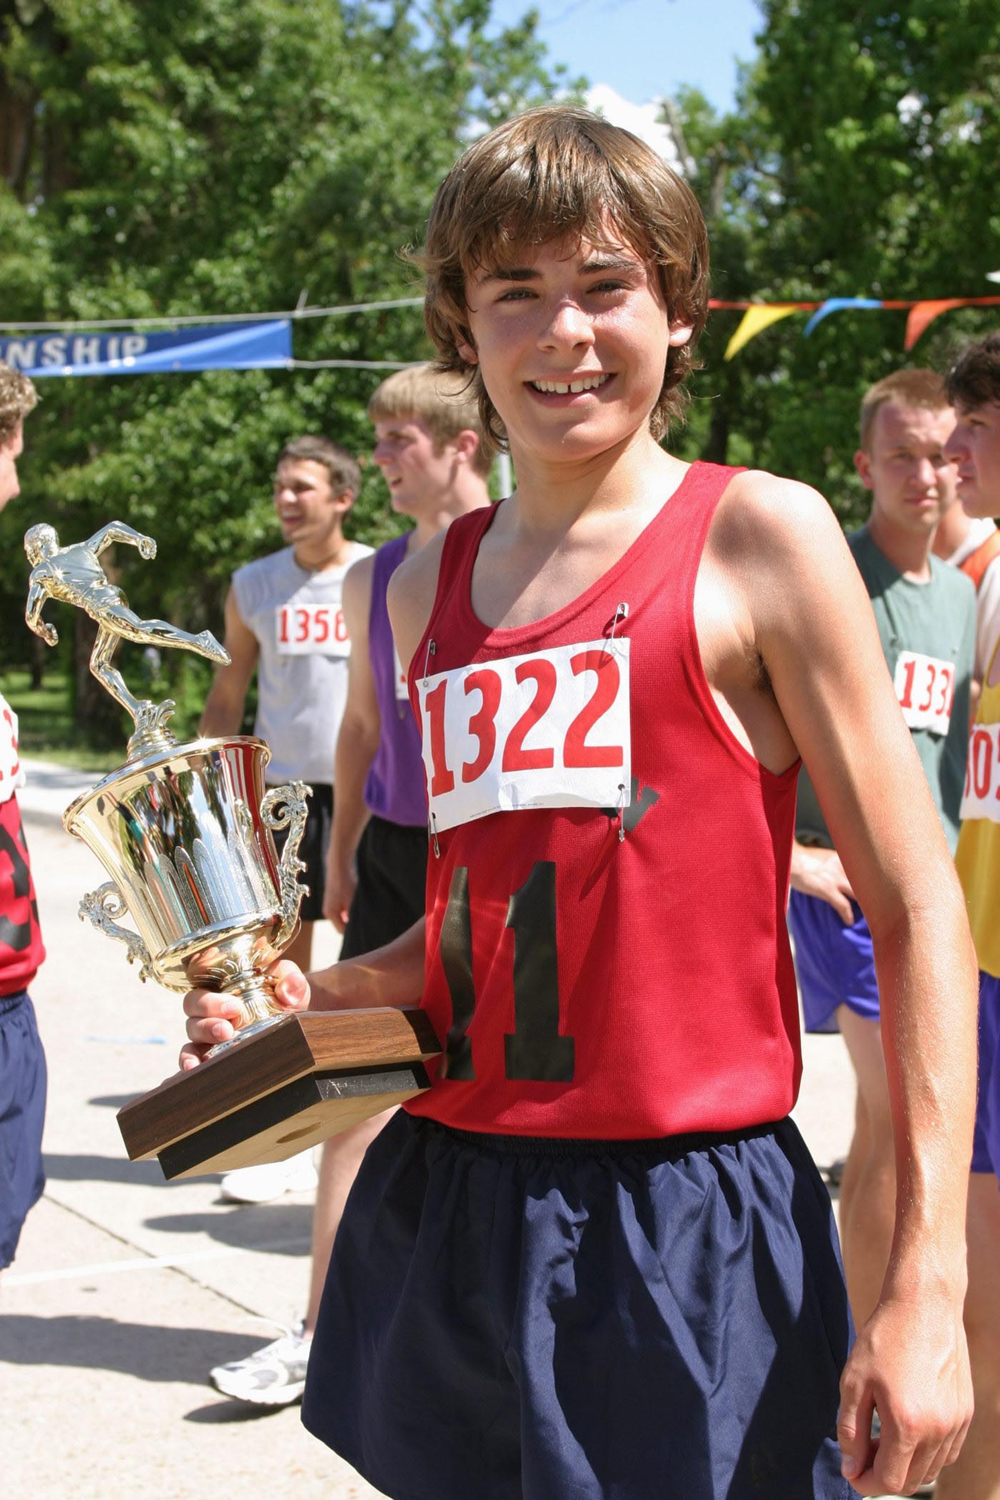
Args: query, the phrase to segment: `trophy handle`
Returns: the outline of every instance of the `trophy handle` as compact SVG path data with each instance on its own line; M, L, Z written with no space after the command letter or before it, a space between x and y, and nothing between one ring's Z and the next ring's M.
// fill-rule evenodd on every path
M308 888L296 878L307 867L297 856L306 823L308 797L312 789L302 781L295 781L267 792L261 803L261 814L266 826L273 830L290 829L282 851L279 868L282 921L279 929L273 940L273 947L280 953L290 941L295 932L302 897L308 893Z
M128 960L131 964L138 958L141 962L139 977L143 982L152 974L152 958L141 936L118 925L116 919L126 914L127 906L114 882L107 882L94 892L87 895L82 899L78 912L80 920L87 918L110 938L126 943Z

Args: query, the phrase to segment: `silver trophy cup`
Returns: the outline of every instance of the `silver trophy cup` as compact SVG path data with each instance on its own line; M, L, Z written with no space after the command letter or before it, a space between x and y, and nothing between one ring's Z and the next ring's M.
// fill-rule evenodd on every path
M242 1006L234 1039L211 1050L209 1060L122 1107L117 1117L130 1158L156 1156L169 1179L284 1158L429 1087L424 1063L440 1050L424 1013L392 1008L286 1014L277 1007L268 968L295 934L302 895L298 849L305 823L308 789L301 781L268 790L263 779L270 751L259 739L241 736L178 743L165 726L175 705L134 698L111 660L121 638L147 645L181 647L223 664L229 656L208 631L193 635L164 620L142 620L103 571L99 554L113 541L134 545L145 559L155 558L156 542L115 521L84 542L62 548L51 525L30 528L24 544L32 564L26 622L51 645L58 637L41 612L50 597L84 609L99 625L90 670L135 721L125 763L71 805L62 821L95 853L110 879L82 901L81 915L127 946L129 960L172 990L203 988L230 993ZM288 829L280 860L272 834Z
M135 698L111 661L121 638L143 645L179 647L226 665L229 655L209 631L193 635L166 621L141 619L105 573L99 556L113 541L133 545L147 561L156 557L156 541L114 521L84 542L62 547L51 525L34 525L25 535L25 549L32 564L26 613L27 625L51 645L58 639L54 627L41 619L50 598L84 609L99 626L90 670L132 718L136 728L128 743L126 763L73 803L64 816L64 826L90 846L111 879L81 902L81 915L127 946L129 962L140 959L142 979L152 975L168 988L184 991L197 986L231 993L242 1005L238 1041L280 1016L264 971L295 934L302 894L297 853L305 823L308 789L301 781L265 792L264 771L270 752L261 740L240 736L179 744L166 726L175 704ZM279 863L271 831L285 828L289 833ZM127 913L135 924L135 933L118 924Z

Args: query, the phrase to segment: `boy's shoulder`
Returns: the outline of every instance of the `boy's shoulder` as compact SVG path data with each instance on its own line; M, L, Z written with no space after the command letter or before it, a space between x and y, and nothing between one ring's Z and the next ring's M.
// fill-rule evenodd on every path
M712 540L715 547L738 547L742 558L755 560L782 557L800 552L805 556L813 556L818 535L825 536L832 526L841 537L840 526L827 500L810 485L762 470L745 469L735 471L719 502L712 525Z

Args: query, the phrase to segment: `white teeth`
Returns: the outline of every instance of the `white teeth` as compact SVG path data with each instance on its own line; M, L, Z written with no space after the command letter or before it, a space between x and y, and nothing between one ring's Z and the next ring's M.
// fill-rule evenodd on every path
M567 383L539 380L532 382L536 389L544 393L565 394L572 393L577 394L585 391L598 389L610 378L608 374L602 374Z

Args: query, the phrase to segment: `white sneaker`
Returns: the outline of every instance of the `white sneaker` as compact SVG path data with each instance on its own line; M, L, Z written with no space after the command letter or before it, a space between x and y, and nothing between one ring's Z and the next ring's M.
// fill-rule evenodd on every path
M312 1339L303 1336L303 1324L301 1320L278 1339L244 1358L212 1369L209 1374L210 1381L222 1394L239 1401L269 1406L282 1406L299 1401L303 1393L307 1366Z
M235 1170L224 1175L220 1185L222 1199L235 1203L260 1204L275 1200L287 1193L300 1193L313 1191L319 1183L311 1149L282 1161L261 1164Z

